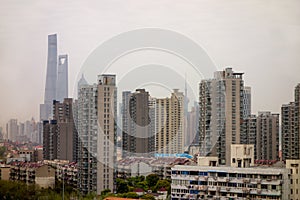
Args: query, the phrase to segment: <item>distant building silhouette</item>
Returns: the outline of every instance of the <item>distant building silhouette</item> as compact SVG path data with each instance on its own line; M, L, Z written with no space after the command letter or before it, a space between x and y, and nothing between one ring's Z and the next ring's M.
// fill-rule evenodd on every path
M56 85L56 98L55 100L62 102L65 100L63 99L68 97L68 55L59 55L58 60L58 71Z
M63 101L63 99L68 97L68 55L60 55L58 58L57 43L57 34L53 34L48 36L48 49L47 66L46 79L45 90L44 103L40 105L40 119L41 121L50 119L52 116L52 104L53 100L57 100L61 102Z

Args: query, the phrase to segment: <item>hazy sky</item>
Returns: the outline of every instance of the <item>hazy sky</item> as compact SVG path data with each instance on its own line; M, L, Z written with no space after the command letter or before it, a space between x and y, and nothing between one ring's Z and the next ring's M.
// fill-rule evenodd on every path
M39 118L39 104L43 102L46 72L47 50L47 34L58 33L58 49L61 54L67 53L69 57L69 91L72 96L74 82L82 64L91 52L101 43L111 37L122 32L145 27L155 27L173 30L181 33L191 38L204 48L220 70L231 65L236 71L245 72L245 84L252 87L252 106L254 114L259 110L268 110L279 113L282 104L293 100L293 91L295 86L300 80L300 0L290 0L228 0L220 1L214 0L198 1L168 0L163 1L143 0L132 0L128 1L120 0L71 1L7 0L1 0L0 7L0 91L1 95L0 112L0 126L4 125L10 118L18 118L21 122L32 117Z

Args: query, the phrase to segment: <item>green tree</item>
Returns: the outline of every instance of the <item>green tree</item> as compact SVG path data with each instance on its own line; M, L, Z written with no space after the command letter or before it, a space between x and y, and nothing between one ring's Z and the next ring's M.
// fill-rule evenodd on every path
M0 147L0 158L3 158L5 154L6 150L6 148L7 147L4 146Z
M145 191L149 190L148 189L148 186L147 181L143 181L139 182L135 184L136 188L141 188Z
M151 174L147 176L146 179L147 183L150 188L153 188L157 183L159 179L159 176L156 174Z
M129 192L129 188L128 185L125 180L117 178L119 179L116 180L117 186L117 193L125 193Z
M103 195L104 196L112 191L110 189L106 189L102 191L101 192L101 197Z
M170 181L163 179L165 180L159 180L156 185L155 187L155 191L156 191L162 188L165 188L168 192L170 195L171 185Z
M129 193L125 193L118 196L125 198L130 198L137 199L140 197L134 192L127 192Z

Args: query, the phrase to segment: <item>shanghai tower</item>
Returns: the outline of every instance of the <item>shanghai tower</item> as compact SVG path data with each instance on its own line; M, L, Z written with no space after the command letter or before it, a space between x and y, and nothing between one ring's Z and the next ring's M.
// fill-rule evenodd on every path
M48 35L48 48L47 69L46 82L45 89L44 104L40 104L40 120L45 120L49 119L50 116L51 118L52 111L51 113L53 100L57 99L56 98L57 72L57 35L55 34L51 34L53 35Z

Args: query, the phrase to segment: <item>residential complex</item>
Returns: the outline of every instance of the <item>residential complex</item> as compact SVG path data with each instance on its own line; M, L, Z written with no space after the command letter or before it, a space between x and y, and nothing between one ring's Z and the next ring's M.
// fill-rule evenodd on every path
M178 165L172 168L172 176L171 174L172 182L171 200L196 199L271 199L290 199L290 184L290 177L289 170L278 168L261 168L257 167L249 168L238 168L221 166L217 167L197 166L180 166Z
M257 118L256 122L257 126L256 145L256 159L261 160L279 160L279 114L274 114L270 112L259 112Z
M244 117L243 126L243 130L241 134L241 144L253 144L254 146L254 156L256 160L257 158L256 152L257 134L257 119L256 115L251 115L245 118Z
M295 87L294 96L294 102L289 102L291 103L282 105L281 110L281 121L282 143L282 156L283 160L290 159L300 159L300 105L300 84L299 84Z
M184 94L177 89L174 89L173 94L172 92L171 97L156 99L156 123L155 149L157 153L171 154L178 153L184 153L184 134L185 136L184 129Z
M17 138L18 132L18 123L17 119L10 119L6 126L7 139L12 141L15 142Z
M252 112L251 111L251 87L247 86L245 86L243 92L243 117L244 119L250 116Z
M78 108L78 128L79 138L78 173L79 177L78 182L78 188L85 194L92 192L99 194L105 189L110 189L111 191L115 191L115 174L116 150L114 144L116 144L116 127L115 116L117 116L117 99L116 76L114 75L104 74L98 76L98 83L91 85L81 85L79 89Z
M61 102L57 101L53 101L53 119L49 121L44 119L43 128L43 141L44 155L44 159L59 159L64 160L77 161L77 146L78 142L77 131L75 127L75 124L73 116L73 98L66 98Z
M10 167L10 180L15 181L19 181L23 182L27 184L32 184L34 183L38 185L42 188L47 188L49 187L54 188L55 182L55 170L49 166L41 163L35 163L19 162L15 162L17 163L12 163Z
M123 157L132 156L150 156L154 151L154 129L150 129L155 125L155 118L150 119L150 97L148 92L143 89L137 89L134 93L128 92L123 92L122 121L123 133L122 137Z
M199 119L200 153L203 156L217 156L221 164L229 165L230 161L230 144L240 144L240 134L242 130L242 122L244 109L243 106L244 84L243 77L243 73L238 73L233 71L232 68L227 68L223 71L219 71L215 72L214 79L202 80L200 84L199 95Z

